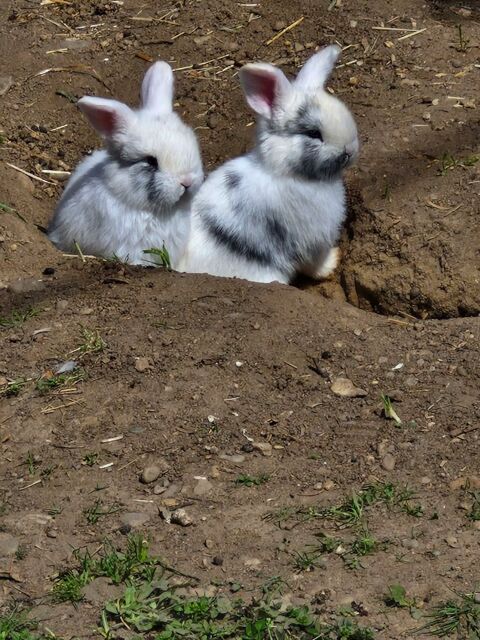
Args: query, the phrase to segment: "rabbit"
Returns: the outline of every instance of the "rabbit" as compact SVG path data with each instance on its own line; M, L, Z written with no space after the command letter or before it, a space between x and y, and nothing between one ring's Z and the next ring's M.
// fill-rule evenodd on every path
M105 141L105 147L83 160L70 177L47 231L50 240L60 249L72 252L76 242L83 253L106 258L115 257L128 263L148 265L153 259L143 251L153 248L166 248L173 269L184 249L188 238L192 197L203 181L203 167L198 143L194 133L173 110L174 72L166 62L158 61L149 68L143 80L141 91L142 107L135 111L117 100L83 96L78 102L78 106Z
M339 46L332 45L322 49L309 59L292 82L274 65L263 63L248 64L239 69L240 81L248 104L258 116L256 147L247 154L229 161L210 174L193 199L191 232L186 251L180 260L179 271L204 272L218 276L237 277L257 282L278 282L288 284L300 273L319 280L331 274L337 265L339 254L336 244L346 213L346 198L341 172L357 157L359 146L356 124L348 108L338 99L326 91L325 84L340 53Z

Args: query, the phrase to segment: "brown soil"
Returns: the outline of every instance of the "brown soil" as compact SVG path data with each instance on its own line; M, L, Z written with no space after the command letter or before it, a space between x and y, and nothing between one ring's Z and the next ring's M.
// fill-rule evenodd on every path
M150 519L142 529L171 564L200 576L203 585L231 580L256 588L273 575L285 576L294 596L310 603L324 590L321 612L332 612L351 602L362 603L379 638L396 638L416 625L405 609L386 613L382 598L389 584L401 582L425 609L458 591L472 591L478 578L480 528L468 517L472 496L450 485L457 477L478 476L480 350L478 341L480 304L479 203L480 185L478 96L480 12L475 2L395 2L395 12L387 0L345 0L335 3L295 0L250 6L224 0L159 6L156 2L92 0L47 4L8 0L0 6L0 75L11 75L14 83L1 98L0 201L20 213L0 212L0 316L34 307L40 313L15 327L0 330L0 390L12 379L29 379L16 397L0 397L0 495L4 530L24 545L25 553L0 560L0 599L28 602L51 630L66 637L94 635L99 605L52 606L48 597L54 575L71 561L72 548L98 544L106 534L120 544L121 511L89 526L83 512L99 497L105 507L117 503L125 512L145 512ZM363 146L360 162L348 177L351 204L338 279L306 290L136 268L61 256L42 234L62 185L41 170L68 170L98 141L67 96L111 95L134 104L147 60L161 58L178 68L215 59L211 64L176 73L179 110L197 128L208 169L250 146L252 119L244 104L233 69L223 68L259 59L277 62L292 73L318 45L336 40L349 46L331 85L357 115ZM292 528L263 517L285 506L329 505L373 479L410 484L424 508L423 518L379 509L368 519L372 534L391 543L353 571L335 554L312 572L295 572L291 553L303 550L320 530L336 531L333 524L315 520ZM70 394L61 389L42 396L35 388L37 378L68 358L79 358L82 327L99 333L108 346L80 360L88 376ZM163 457L175 507L185 505L195 524L187 529L166 522L158 515L166 500L138 480L141 469ZM345 376L368 393L363 397L347 398L332 394L331 381ZM399 428L382 416L380 394L389 393L404 424ZM238 487L233 480L242 474L271 476L261 487ZM304 22L268 47L264 42L303 14ZM248 438L273 445L269 457L250 447ZM34 181L5 164L18 166L55 184ZM200 496L197 477L207 477L212 485ZM425 31L400 41L413 31L376 30L380 26ZM99 454L93 467L82 463L86 453Z

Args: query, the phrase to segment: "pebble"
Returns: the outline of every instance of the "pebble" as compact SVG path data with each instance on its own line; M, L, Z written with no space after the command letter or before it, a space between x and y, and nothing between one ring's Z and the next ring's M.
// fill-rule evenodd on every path
M333 489L335 487L335 483L330 479L327 479L323 484L323 488L325 491L329 491Z
M11 282L8 286L9 291L16 294L20 294L44 290L45 286L42 281L32 277L28 277L26 278L19 278Z
M213 465L210 470L210 475L212 479L216 479L219 478L220 474L220 469L215 465Z
M287 26L287 23L285 21L281 20L277 20L274 24L273 26L276 31L279 31L283 29Z
M11 76L0 76L0 97L6 94L13 84L13 77Z
M136 512L128 512L121 515L121 523L125 526L130 528L130 530L139 528L146 524L150 519L150 515L146 513Z
M246 442L242 447L242 451L246 453L250 453L254 451L254 448L251 442Z
M212 560L212 564L216 566L222 566L224 561L223 562L223 558L220 556L214 556Z
M204 543L206 548L210 550L214 548L215 544L213 540L209 539L206 539Z
M46 533L47 537L54 539L58 537L58 532L54 529L48 529Z
M248 558L244 560L244 566L248 567L249 568L256 568L260 566L261 564L261 560L257 558Z
M153 367L153 364L151 359L147 357L136 357L135 361L135 365L134 365L136 370L141 373L145 372L149 370Z
M245 456L238 454L231 455L225 454L220 454L219 457L224 460L230 462L237 464L239 464L245 461Z
M395 467L396 463L396 459L395 458L392 454L388 453L386 453L381 462L383 468L388 471L392 471Z
M171 498L177 494L182 489L182 485L181 485L177 483L173 483L168 486L166 490L163 494L163 498L167 499Z
M202 478L203 479L199 479L193 490L194 495L197 496L202 496L206 495L212 491L213 487L212 483L207 480Z
M260 452L263 456L268 457L272 456L272 446L270 443L264 442L253 442L252 445L253 449Z
M426 485L431 484L432 481L431 480L428 476L425 476L420 479L420 483L423 485Z
M168 463L164 460L162 460L157 463L151 464L146 466L143 470L140 477L140 481L145 484L149 484L153 482L158 479L160 475L165 473L168 471L169 467Z
M358 397L365 397L368 393L368 392L354 385L354 384L350 379L346 378L338 377L333 380L331 385L331 389L334 394L341 397L347 397L351 398Z
M403 547L409 549L417 549L419 546L419 541L415 539L407 538L402 540L402 543L401 541Z
M452 535L448 535L445 539L445 540L450 547L453 548L458 548L458 540L456 536Z
M211 114L210 114L207 120L207 126L212 130L217 128L219 123L219 118L217 114L213 113Z
M153 489L153 493L156 495L160 495L164 493L166 491L167 487L163 485L158 484L156 485L155 485Z
M226 48L231 52L234 52L239 50L239 45L237 42L231 41L226 44Z
M15 555L19 547L19 543L18 539L4 532L0 532L0 557L6 557Z
M193 524L193 520L190 516L185 509L181 508L174 511L171 515L170 519L171 523L179 525L185 527L189 526Z

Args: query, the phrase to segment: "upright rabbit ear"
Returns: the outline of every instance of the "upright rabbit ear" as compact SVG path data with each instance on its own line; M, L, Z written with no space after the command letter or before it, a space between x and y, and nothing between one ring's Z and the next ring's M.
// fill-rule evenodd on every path
M316 89L323 88L336 63L341 51L340 47L336 45L330 45L312 56L305 64L299 72L295 81L295 85L304 88L316 90Z
M125 131L135 119L135 114L128 106L115 100L105 99L93 97L83 97L77 103L79 107L99 134L105 138L109 138L120 132Z
M253 64L248 64L242 67L239 72L240 80L248 104L256 113L268 119L271 118L274 106L280 101L291 88L290 83L282 71L271 65L264 63L257 63Z
M160 113L171 112L173 108L174 75L172 69L166 62L158 61L149 68L145 76L142 84L141 93L142 104L143 108Z

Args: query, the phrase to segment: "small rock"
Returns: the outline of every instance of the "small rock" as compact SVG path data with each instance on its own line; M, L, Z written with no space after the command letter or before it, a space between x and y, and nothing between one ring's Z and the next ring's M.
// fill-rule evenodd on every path
M0 97L6 94L9 90L13 84L13 77L11 76L0 76Z
M8 290L16 294L22 294L31 292L42 291L45 287L44 283L36 278L30 277L25 278L19 278L11 282L8 286Z
M423 113L422 118L425 121L430 121L431 119L431 113L427 111Z
M154 495L160 495L164 493L167 489L167 486L166 486L162 484L158 484L154 486L153 491Z
M254 451L254 447L251 442L246 442L242 447L242 451L248 453L250 453Z
M392 454L388 453L386 453L382 459L381 463L383 468L388 471L392 471L395 467L396 463L396 459L395 458Z
M185 527L189 526L193 524L193 520L190 516L185 509L181 508L175 510L171 515L170 519L171 523L181 525L179 526Z
M245 456L238 454L231 455L225 454L220 454L219 457L224 460L230 462L237 464L239 464L245 461Z
M54 529L48 529L46 533L47 537L54 539L58 537L58 532Z
M458 548L459 544L458 543L458 538L453 535L448 535L445 539L445 540L450 547L453 548Z
M369 393L361 388L355 386L353 382L347 378L339 377L334 379L331 385L331 389L334 394L343 397L348 397L352 398L357 397L365 397Z
M206 548L210 550L214 548L215 545L213 540L209 539L206 539L204 543Z
M402 546L408 549L417 549L419 546L419 541L415 539L407 538L402 540Z
M323 486L323 482L318 482L314 485L314 489L317 490L322 490L324 485Z
M212 560L212 564L216 566L222 566L223 564L223 558L220 556L214 556Z
M182 485L177 483L173 483L168 486L166 490L163 494L163 498L168 499L168 498L172 498L178 493L179 493L182 488Z
M56 308L57 312L61 313L65 312L68 306L68 300L62 299L61 299L56 302Z
M275 30L275 31L279 31L283 29L287 26L286 22L282 20L277 20L274 24L273 26Z
M304 51L305 47L302 43L296 42L295 43L294 48L295 52L299 53L300 52Z
M79 310L79 314L82 315L86 316L90 315L94 313L94 309L90 307L84 307Z
M263 456L268 457L272 456L272 446L270 443L264 442L253 442L252 445L253 449L260 452Z
M143 373L149 370L153 367L153 364L151 359L147 357L139 357L135 358L135 369L139 372Z
M9 534L0 531L0 557L14 556L17 551L19 547L19 540Z
M164 474L168 471L169 467L168 463L162 459L156 463L150 464L145 467L142 472L140 477L140 481L145 484L149 484L153 482L158 479L160 475Z
M329 491L333 489L335 487L335 483L330 479L327 479L323 484L323 488L325 491Z
M206 479L203 478L198 480L193 490L194 496L202 496L206 495L212 491L214 485Z
M219 478L220 474L220 469L215 465L213 465L210 470L210 476L212 479L216 479Z
M431 480L428 476L425 476L420 479L420 483L423 485L426 485L431 484L432 481Z
M244 566L248 567L249 568L256 568L260 566L261 564L261 560L257 558L248 558L244 560Z
M210 114L207 120L207 126L212 130L217 128L219 123L219 119L217 114L213 113L211 114Z
M47 267L43 270L42 274L47 276L54 275L55 273L55 268L51 267Z
M128 512L121 515L121 523L125 526L130 528L130 530L139 528L146 524L150 519L150 515L146 513L134 512Z
M226 43L226 47L230 52L234 52L239 50L240 47L238 43L233 41Z

